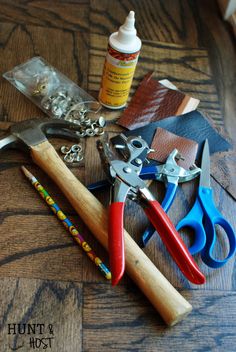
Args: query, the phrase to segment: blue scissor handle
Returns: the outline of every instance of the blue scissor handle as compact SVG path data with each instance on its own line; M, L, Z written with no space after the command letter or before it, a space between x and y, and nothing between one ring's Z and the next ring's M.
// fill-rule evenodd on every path
M170 183L170 182L167 184L165 196L161 204L161 205L165 212L167 212L172 204L175 197L178 185L174 183ZM152 224L150 224L145 230L142 236L142 241L141 246L144 247L146 246L148 242L151 238L156 230Z
M203 217L204 215L198 195L193 206L187 215L177 224L176 229L178 231L184 227L188 227L193 229L195 233L195 236L193 245L189 248L189 252L193 255L202 251L205 246L206 242L206 235L205 230L203 226Z
M211 188L199 187L199 197L202 207L204 211L204 224L206 235L206 244L201 254L204 263L213 268L219 268L223 266L235 253L236 243L236 236L234 231L232 227L226 219L222 215L217 209L214 203L213 197L213 193ZM213 251L217 236L216 237L215 225L221 226L224 230L227 236L229 243L229 252L226 258L222 260L214 259L213 256Z

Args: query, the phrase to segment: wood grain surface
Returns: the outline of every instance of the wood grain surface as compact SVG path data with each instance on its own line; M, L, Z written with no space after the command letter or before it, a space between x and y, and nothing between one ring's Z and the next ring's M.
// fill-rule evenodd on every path
M28 352L36 349L38 342L30 340L36 335L24 334L14 334L14 328L9 335L9 326L4 323L14 324L14 322L21 324L44 324L41 329L42 334L37 334L37 336L44 339L44 344L48 345L48 350L73 352L76 351L83 351L82 346L82 293L83 289L81 284L71 282L47 281L45 280L5 278L1 280L0 290L1 296L1 305L0 309L1 315L1 351L13 351L18 349L22 346L21 351ZM49 346L48 338L51 338L51 349ZM38 349L42 349L46 345L42 345ZM52 325L52 330L48 326ZM21 332L25 331L22 328Z
M145 251L157 267L193 306L193 311L187 319L172 328L168 328L147 299L126 275L118 287L112 288L82 251L71 239L68 234L21 173L20 165L26 165L75 223L96 252L108 264L108 255L87 229L55 184L22 151L7 150L0 152L0 237L0 352L8 352L17 349L24 352L36 350L30 344L30 337L53 337L50 350L58 352L103 351L169 351L221 351L234 352L236 343L235 326L236 322L235 295L236 284L234 259L221 269L213 270L206 267L197 255L196 260L207 278L207 282L202 288L188 283L173 262L157 235L153 237ZM229 27L222 20L215 1L176 0L173 7L173 1L130 0L42 1L0 1L0 121L0 135L4 135L9 123L45 115L2 77L3 73L33 56L40 55L62 72L96 97L99 87L108 35L119 27L129 10L133 9L136 13L138 33L144 42L132 89L132 94L139 82L148 71L155 70L155 76L159 79L167 78L184 92L201 100L201 108L209 113L219 126L225 126L229 134L235 138L235 47ZM70 169L85 185L104 178L95 144L95 138L82 140L85 156L83 163L78 167ZM194 201L197 182L182 184L169 214L175 224L187 213ZM139 241L142 233L148 223L142 209L129 200L125 210L125 227L135 240ZM212 179L215 201L218 208L236 229L235 201ZM45 324L45 334L8 334L8 324ZM164 185L153 182L150 189L160 201L164 194ZM107 207L109 200L109 190L96 191L95 195ZM224 234L218 233L222 248L216 247L217 256L227 251ZM106 129L111 137L121 131L119 126L109 123ZM102 114L109 120L115 119L120 113L103 110ZM62 144L73 144L65 140L51 139L57 151ZM48 324L53 324L53 335L49 332ZM186 241L192 241L183 234Z

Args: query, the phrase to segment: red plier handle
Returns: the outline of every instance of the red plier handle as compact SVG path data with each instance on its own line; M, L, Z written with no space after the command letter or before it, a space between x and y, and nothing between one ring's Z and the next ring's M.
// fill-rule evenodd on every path
M182 272L189 281L195 284L205 284L205 277L202 273L194 260L185 244L169 218L159 203L155 200L148 200L144 209L147 216L157 231L165 245L170 254Z
M170 254L182 272L189 281L195 284L201 284L205 283L205 278L191 255L182 239L169 218L160 205L156 200L147 200L144 210L151 223L153 224L160 236ZM110 205L109 212L109 246L110 264L112 275L112 285L115 286L123 276L125 265L124 242L123 217L124 211L124 202L115 202Z
M124 202L114 202L110 204L109 211L109 217L108 238L108 242L110 261L110 267L112 275L112 285L114 286L118 284L123 275L125 267L124 239L124 224L123 220L124 216Z

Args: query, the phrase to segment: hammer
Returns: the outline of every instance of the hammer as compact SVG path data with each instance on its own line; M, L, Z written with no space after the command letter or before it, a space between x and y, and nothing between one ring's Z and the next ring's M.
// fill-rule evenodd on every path
M108 226L107 211L102 205L73 174L64 163L48 140L46 136L52 136L72 139L76 137L75 131L78 126L70 122L62 120L45 118L43 119L33 119L24 121L11 126L6 136L0 140L0 149L10 148L21 148L29 151L34 162L49 175L62 191L89 229L103 246L108 250ZM148 298L168 325L173 325L180 321L192 310L192 306L185 299L170 283L155 266L126 231L124 231L125 245L126 271L129 275Z

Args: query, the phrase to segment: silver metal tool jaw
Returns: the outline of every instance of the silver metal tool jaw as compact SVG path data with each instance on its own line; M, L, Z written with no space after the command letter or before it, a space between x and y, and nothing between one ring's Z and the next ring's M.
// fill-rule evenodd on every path
M121 139L124 141L124 144L117 144L113 146L117 149L120 149L123 156L125 157L126 161L132 163L133 165L142 166L144 160L146 160L147 155L151 150L148 145L146 141L139 136L131 136L127 137L123 134L120 134Z
M105 171L110 181L113 186L112 198L111 202L124 202L127 196L134 201L140 197L139 190L146 187L145 183L139 176L145 159L150 149L147 143L140 137L128 137L121 135L125 145L114 146L117 150L122 148L122 153L125 157L125 161L117 159L117 158L112 152L109 146L108 137L106 136L102 141L98 142L98 148L102 162L105 167ZM107 172L107 167L110 171Z
M106 132L104 136L101 140L98 140L97 143L97 147L99 154L103 167L105 173L108 179L111 184L114 184L116 178L116 174L111 165L111 162L112 160L116 160L116 158L109 146L108 134Z
M155 200L147 188L145 183L139 176L143 165L142 161L150 150L146 142L140 138L132 137L128 141L128 147L130 154L129 160L127 162L118 160L112 162L111 164L115 174L116 174L116 179L118 178L123 182L114 184L114 191L116 195L116 201L123 201L124 203L126 197L138 203L143 203L144 200Z
M112 160L110 170L112 176L114 177L113 188L114 192L113 193L113 197L112 201L120 202L124 202L127 196L134 201L138 196L139 189L145 186L145 183L139 178L139 174L143 165L137 166L130 163L124 161L118 160Z
M111 187L110 199L110 203L117 202L124 202L127 197L130 190L130 186L123 182L124 181L117 177L114 179L113 186L114 187Z
M172 183L176 184L186 182L191 180L198 176L201 172L201 169L194 165L190 168L192 169L187 170L180 166L176 163L176 158L179 154L178 150L174 149L167 159L165 164L158 166L158 174L156 175L156 179L160 181L162 181L166 183Z
M114 160L112 161L111 162L111 167L113 174L114 174L121 179L125 183L135 188L138 187L142 186L143 182L140 178L139 176L140 170L141 172L142 165L138 166L136 166L128 162L127 162L120 160Z
M154 200L154 198L151 193L146 186L145 181L144 183L141 179L140 182L136 182L136 187L131 185L127 183L125 183L125 181L118 177L116 177L115 181L113 184L113 192L111 197L111 201L114 202L124 202L127 197L132 200L138 203L143 203L143 201L148 200ZM135 176L139 178L137 175Z

